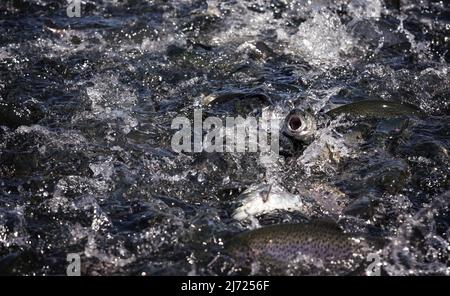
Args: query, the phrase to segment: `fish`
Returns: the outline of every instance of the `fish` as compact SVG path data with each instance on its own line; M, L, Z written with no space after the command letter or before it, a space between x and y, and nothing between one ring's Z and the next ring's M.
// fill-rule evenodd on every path
M259 100L264 103L272 104L270 97L260 91L256 90L243 90L241 91L223 91L210 94L203 98L203 104L206 105L219 104L234 100L247 100L251 98L255 98Z
M314 140L314 136L317 129L316 117L308 110L292 109L285 118L280 130L280 134L279 138L280 148L279 153L283 156L288 157L297 155L301 151Z
M315 220L305 223L271 225L242 233L235 236L226 244L226 249L239 265L245 265L256 262L266 266L277 267L280 271L297 264L300 268L307 263L319 268L324 272L342 273L347 274L359 269L369 253L375 250L376 244L371 243L367 238L361 235L351 235L346 233L334 222L326 220Z
M313 114L306 110L296 109L292 109L289 113L285 118L284 122L282 126L282 134L297 141L299 141L305 144L312 142L315 133L317 129L316 119Z
M285 118L281 128L280 143L280 154L288 156L296 155L295 151L303 151L305 147L313 142L317 129L317 120L320 116L309 111L296 108L290 111ZM356 102L337 107L325 113L327 115L333 119L340 115L347 115L353 117L358 117L360 116L372 118L391 118L403 116L416 116L420 118L425 116L425 112L418 107L409 103L378 100L365 100Z
M412 104L400 102L396 102L380 100L364 100L337 107L325 113L332 117L336 117L342 114L353 116L361 116L375 118L389 118L403 116L412 116L423 117L425 114L420 108Z
M312 200L302 196L292 194L281 186L277 184L267 184L263 183L253 185L246 189L239 197L237 202L239 205L232 214L233 219L240 221L249 220L256 216L274 212L278 210L295 211L299 211L306 217L310 217L317 211L315 208L315 202Z
M221 112L225 110L243 116L247 116L248 114L260 112L262 108L273 104L272 99L261 90L257 89L244 89L246 90L224 91L214 92L204 97L202 101L202 105L207 106L213 110Z

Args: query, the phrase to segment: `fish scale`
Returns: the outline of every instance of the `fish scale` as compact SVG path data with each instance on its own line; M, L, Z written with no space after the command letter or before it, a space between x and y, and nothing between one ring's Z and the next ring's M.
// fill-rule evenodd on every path
M369 245L367 240L363 237L353 236L345 233L331 222L313 221L315 222L300 224L287 224L273 225L246 232L238 235L231 240L227 246L227 250L234 256L239 264L243 264L256 261L263 264L274 265L281 268L290 264L300 257L304 256L314 261L321 262L327 267L331 267L337 263L342 266L346 263L350 263L361 262L372 248ZM357 265L351 264L356 267Z

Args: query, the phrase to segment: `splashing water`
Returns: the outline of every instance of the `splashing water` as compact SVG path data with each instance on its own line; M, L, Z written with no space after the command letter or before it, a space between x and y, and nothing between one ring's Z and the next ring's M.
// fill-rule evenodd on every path
M0 5L0 252L0 263L14 261L0 270L0 274L65 274L68 254L80 254L83 275L123 274L184 275L252 274L236 268L224 252L225 242L245 229L279 223L304 223L309 217L334 218L345 231L361 232L388 240L380 252L382 271L390 275L425 274L449 275L449 132L449 5L443 1L401 1L400 10L388 1L375 0L265 1L171 0L167 1L83 1L82 17L68 18L65 2L40 1L2 1ZM173 119L182 115L192 121L194 109L201 107L204 117L266 116L281 119L293 108L309 109L317 118L318 129L311 144L291 157L280 156L273 162L264 162L261 153L175 152L171 146ZM331 120L323 114L337 106L368 99L380 99L417 105L426 113L425 117L373 118L345 117ZM321 274L320 266L306 272L291 265L287 274ZM235 213L252 222L237 221ZM205 99L222 98L204 105ZM260 274L271 274L270 270L260 270Z

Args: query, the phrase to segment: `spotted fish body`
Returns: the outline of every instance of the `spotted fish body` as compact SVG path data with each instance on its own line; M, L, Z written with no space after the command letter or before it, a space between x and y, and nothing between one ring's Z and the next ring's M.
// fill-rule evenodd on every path
M334 224L328 223L314 222L316 223L294 224L285 224L268 226L247 232L234 237L229 243L227 247L232 256L236 258L238 262L257 262L265 264L275 265L281 268L295 262L299 259L306 258L311 262L321 265L324 269L339 268L347 272L361 263L364 258L364 254L369 250L368 244L364 238L353 237L345 233Z
M331 110L326 113L333 117L335 117L341 114L345 114L355 116L360 116L380 118L386 118L402 116L418 116L420 117L424 115L424 112L414 105L406 103L378 100L364 100L362 101L356 102L344 105Z

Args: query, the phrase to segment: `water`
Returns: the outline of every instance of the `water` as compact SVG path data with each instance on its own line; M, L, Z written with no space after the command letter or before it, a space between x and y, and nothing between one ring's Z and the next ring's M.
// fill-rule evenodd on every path
M168 1L122 0L112 1L83 1L81 17L68 18L66 13L67 1L22 0L1 2L0 10L0 272L16 274L66 274L67 254L74 253L81 255L81 274L186 275L242 274L223 252L224 242L251 226L232 218L239 194L247 188L266 182L274 182L291 193L318 198L327 194L339 197L344 205L355 204L351 211L339 213L341 227L350 231L361 231L386 238L388 242L380 252L384 273L392 275L421 274L450 274L449 261L450 245L449 178L450 8L445 1L401 1L401 9L380 0L366 1L263 1L172 0ZM264 109L280 117L294 107L308 108L320 114L344 103L373 98L414 103L428 114L424 119L412 118L342 121L320 125L315 141L299 156L280 159L273 168L262 164L258 153L175 153L171 147L171 122L177 115L192 118L194 108L201 106L207 96L221 92L260 93L271 99L233 99L203 108L207 116L258 115ZM297 211L280 211L253 217L258 225L305 221ZM298 274L295 268L285 273Z

